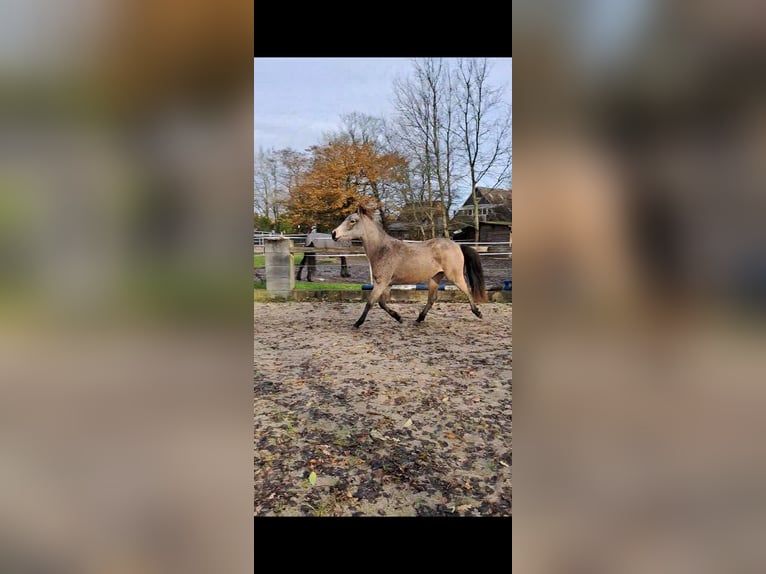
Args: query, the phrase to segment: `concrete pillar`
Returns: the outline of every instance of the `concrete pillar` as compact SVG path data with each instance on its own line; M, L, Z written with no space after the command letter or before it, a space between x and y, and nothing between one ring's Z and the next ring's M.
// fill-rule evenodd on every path
M289 299L295 286L295 280L294 261L292 253L293 242L287 238L281 237L265 237L264 242L266 281L266 289L269 297Z

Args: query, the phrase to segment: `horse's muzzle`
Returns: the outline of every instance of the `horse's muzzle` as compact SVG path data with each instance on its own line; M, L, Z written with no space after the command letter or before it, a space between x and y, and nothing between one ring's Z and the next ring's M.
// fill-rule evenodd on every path
M334 242L336 239L336 234L334 229L331 233L331 236Z

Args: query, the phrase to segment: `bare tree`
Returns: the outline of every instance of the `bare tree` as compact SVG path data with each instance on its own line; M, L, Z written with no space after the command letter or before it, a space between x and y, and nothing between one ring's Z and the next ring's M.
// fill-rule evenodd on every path
M401 133L413 152L413 167L422 171L420 175L425 185L424 211L429 222L431 237L435 236L434 207L438 208L443 223L441 231L445 236L449 236L447 224L454 197L452 187L455 180L456 155L454 151L454 140L451 127L455 113L455 101L452 94L453 89L448 63L441 59L430 58L413 61L414 73L410 78L397 81L394 86L395 99L394 104Z
M260 148L254 159L254 212L269 219L276 227L285 214L284 206L290 189L294 187L301 172L305 165L305 159L300 153L290 149L276 151L272 149L266 150Z
M283 190L283 201L298 184L301 176L306 172L310 164L310 160L307 154L289 148L285 148L275 152L279 165L278 169L279 171L278 179Z
M270 153L260 148L254 159L254 212L262 216L270 219L272 211L271 206L273 199L273 182L270 175L269 164L269 159Z
M385 134L385 120L381 118L367 114L356 112L341 115L341 128L339 134L342 137L348 137L352 144L374 144L378 151L382 151L386 149Z
M404 79L397 79L394 84L394 107L397 113L398 139L407 148L413 169L417 171L415 180L421 182L420 193L415 193L411 199L418 201L423 210L430 236L435 237L435 227L432 208L434 196L432 177L433 156L431 134L431 118L432 108L430 104L427 89L423 81L422 68L415 61L415 76Z
M449 132L452 116L452 93L448 70L441 59L428 59L416 66L426 88L430 107L429 135L433 152L433 162L438 184L438 200L443 224L442 232L445 237L449 237L448 223L448 213L452 206L451 169L450 159L451 153L451 140Z
M456 149L456 142L454 136L453 121L456 116L456 101L454 85L452 74L448 69L446 75L446 88L447 104L445 107L445 113L443 121L444 133L444 157L445 167L444 172L445 192L446 200L445 205L448 217L454 201L453 184L456 184L463 179L458 173L458 165L459 155ZM449 236L448 230L445 236Z
M509 180L512 160L511 142L512 132L512 115L511 106L505 103L503 87L493 87L488 83L489 67L486 59L460 59L456 75L456 96L460 119L455 131L461 141L463 154L468 167L474 208L475 243L479 241L479 212L476 188L485 177L491 175L496 179L492 187L496 187Z

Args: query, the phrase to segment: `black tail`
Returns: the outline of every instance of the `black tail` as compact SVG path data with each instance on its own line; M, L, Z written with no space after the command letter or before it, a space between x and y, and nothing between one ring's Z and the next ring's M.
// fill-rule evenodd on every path
M483 269L481 263L479 255L474 249L467 245L461 244L460 246L464 256L464 272L468 279L472 295L476 303L481 303L487 301Z

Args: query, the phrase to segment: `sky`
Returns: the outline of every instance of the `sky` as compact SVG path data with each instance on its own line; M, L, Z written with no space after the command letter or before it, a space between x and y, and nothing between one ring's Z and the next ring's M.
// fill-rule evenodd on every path
M412 68L411 60L406 58L254 58L254 150L290 147L300 151L321 142L323 133L340 128L340 115L357 112L378 116L392 116L393 79L410 75ZM507 86L506 95L510 100L512 85L512 60L508 58L491 58L490 84Z

